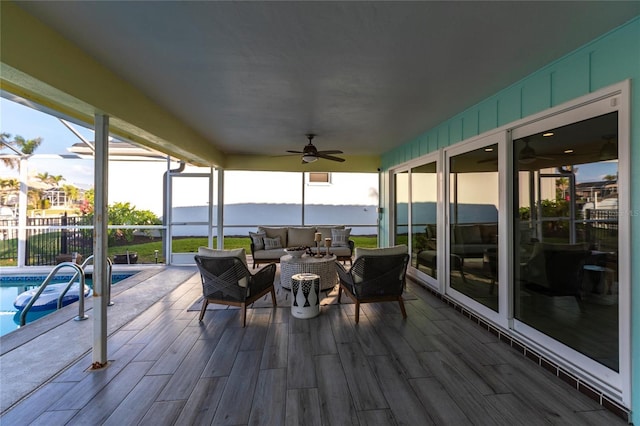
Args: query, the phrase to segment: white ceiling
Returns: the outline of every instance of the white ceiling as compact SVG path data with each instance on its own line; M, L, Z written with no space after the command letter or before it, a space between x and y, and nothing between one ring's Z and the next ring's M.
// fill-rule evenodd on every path
M287 149L299 150L306 143L305 132L317 133L314 142L319 150L340 149L348 155L377 155L402 144L505 87L640 14L640 2L479 2L206 2L107 1L101 2L22 2L18 5L77 44L86 52L182 120L225 153L283 155Z

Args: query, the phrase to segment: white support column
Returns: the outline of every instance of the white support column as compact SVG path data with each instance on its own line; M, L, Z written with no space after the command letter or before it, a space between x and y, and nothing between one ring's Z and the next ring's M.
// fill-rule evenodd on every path
M223 249L224 247L224 207L224 170L221 168L217 168L217 202L216 206L217 212L217 219L216 223L217 229L217 249ZM213 167L210 174L210 187L213 188ZM213 191L210 191L210 205L212 205L213 197ZM211 218L209 222L211 223ZM210 225L209 229L211 229Z
M172 262L172 241L173 237L172 216L172 184L171 163L171 159L168 155L167 160L167 169L164 175L164 181L163 185L164 191L163 195L164 207L163 221L165 226L165 232L163 248L164 248L165 263L169 266Z
M26 264L26 242L27 232L26 228L27 224L27 213L28 195L27 197L28 186L27 182L28 178L28 164L27 157L22 156L19 161L19 170L20 188L18 206L18 228L17 267L24 267Z
M107 319L108 293L107 288L109 284L108 279L107 249L108 199L108 147L109 119L107 115L95 114L95 153L94 200L94 254L93 285L94 323L92 368L99 368L106 365L107 359Z

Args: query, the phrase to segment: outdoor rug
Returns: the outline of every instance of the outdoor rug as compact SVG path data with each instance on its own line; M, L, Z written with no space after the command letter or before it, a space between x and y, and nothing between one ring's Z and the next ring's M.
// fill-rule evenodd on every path
M278 307L291 307L291 302L292 294L290 290L284 289L280 285L279 267L275 277L275 284L276 300ZM321 291L320 297L322 306L334 304L338 304L338 284L332 288L325 291ZM247 308L259 308L272 307L271 295L267 294L252 304ZM240 309L237 307L210 303L207 307L208 310ZM201 295L189 306L188 311L200 311L203 297ZM403 294L403 300L415 300L416 298L407 288ZM347 295L342 295L342 303L353 303Z

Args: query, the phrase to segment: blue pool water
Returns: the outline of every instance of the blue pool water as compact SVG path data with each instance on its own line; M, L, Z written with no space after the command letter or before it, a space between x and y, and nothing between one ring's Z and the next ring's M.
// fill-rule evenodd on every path
M0 336L19 328L19 311L12 305L17 296L23 292L38 287L46 278L46 276L4 276L0 278ZM30 312L27 316L27 323L34 321L54 311L41 311L39 312ZM71 275L61 275L53 279L51 283L66 283L71 279ZM114 274L112 276L113 283L116 283L135 274ZM87 279L86 283L90 288L92 284L91 279Z

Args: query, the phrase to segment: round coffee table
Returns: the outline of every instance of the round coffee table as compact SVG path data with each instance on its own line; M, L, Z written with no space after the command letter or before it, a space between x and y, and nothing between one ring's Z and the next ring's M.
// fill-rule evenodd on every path
M291 277L296 274L305 273L317 274L320 278L320 291L331 289L336 285L337 279L337 275L335 263L336 259L336 255L319 257L306 256L298 257L293 257L290 255L285 255L280 258L280 283L283 288L287 289L291 289Z

